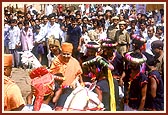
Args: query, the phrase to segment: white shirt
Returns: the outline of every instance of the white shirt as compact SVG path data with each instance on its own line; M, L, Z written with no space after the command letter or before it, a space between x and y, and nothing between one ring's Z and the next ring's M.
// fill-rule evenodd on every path
M156 37L154 36L151 38L148 37L147 39L146 46L146 52L152 55L153 55L152 51L151 50L151 44L153 41L160 40Z
M81 36L84 40L84 44L82 44L80 52L81 53L87 54L86 53L87 50L85 49L87 49L85 45L89 42L91 41L88 35L88 33L85 33Z
M59 39L61 30L60 27L60 25L56 23L53 24L55 25L50 25L50 24L49 22L47 29L47 33L46 37L48 38L52 35L54 35L55 38Z
M146 28L142 33L143 37L146 38L148 37L147 30Z
M41 23L40 28L41 26L39 34L36 36L35 37L35 41L38 42L45 41L46 36L47 32L48 28L47 30L48 22L46 25L42 24Z
M98 38L99 40L104 39L108 38L107 37L106 31L104 31L98 34Z
M51 51L49 49L49 53L47 55L48 63L48 67L50 67L52 62L56 56L54 54L54 57L51 57Z
M61 44L62 43L66 41L66 37L67 33L66 31L62 31L61 29L60 33L60 37L62 38Z
M142 31L142 34L143 38L148 38L147 30L146 27L144 31ZM140 36L141 31L142 30L137 28L137 34L139 34Z
M51 5L47 5L46 8L46 14L47 16L53 12L53 6Z
M15 49L15 46L20 44L20 29L16 26L12 27L14 28L9 28L9 32L8 30L9 33L7 37L10 41L9 40L8 46L9 44L9 49Z

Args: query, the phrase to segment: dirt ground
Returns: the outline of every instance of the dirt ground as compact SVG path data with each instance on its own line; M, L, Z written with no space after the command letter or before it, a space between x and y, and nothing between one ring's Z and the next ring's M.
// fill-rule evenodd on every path
M29 70L25 70L21 68L13 68L12 71L12 78L15 82L20 88L22 93L22 95L26 102L26 97L30 91L31 89L30 85Z

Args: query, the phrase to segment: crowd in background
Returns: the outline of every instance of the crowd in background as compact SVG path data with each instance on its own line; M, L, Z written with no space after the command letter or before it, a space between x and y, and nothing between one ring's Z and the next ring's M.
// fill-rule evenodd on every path
M89 4L89 12L86 5L80 5L74 10L68 8L63 10L63 5L58 5L46 4L46 11L38 11L31 5L27 8L27 12L20 12L12 13L6 8L4 8L4 49L4 53L13 55L12 67L18 68L23 66L20 60L20 53L26 51L31 51L37 58L41 64L51 69L53 60L61 53L61 45L66 42L71 43L73 46L72 57L78 61L82 68L83 73L82 76L84 81L91 81L95 74L97 81L105 80L102 76L110 75L100 65L97 66L86 64L89 68L81 66L83 62L91 60L100 54L103 58L114 66L114 70L111 70L114 80L116 86L115 91L116 110L121 111L125 110L124 105L129 99L128 105L133 109L128 110L164 110L163 94L164 70L163 46L165 37L164 34L164 8L162 9L141 13L137 12L136 4ZM103 91L104 97L102 100L104 103L107 111L113 110L109 105L109 95L105 95L108 91L102 88L108 88L104 86L99 82L98 87ZM150 96L145 96L153 89L151 88L157 89L154 97L151 93ZM124 96L128 93L131 98L128 99L121 94L119 90L123 90ZM152 76L156 82L152 85L150 85L154 82L152 78L148 78L148 76ZM131 65L133 59L138 60L133 64ZM125 76L131 76L133 80L131 80ZM130 87L129 81L134 81ZM146 60L147 66L143 65ZM147 60L142 56L146 56ZM131 59L127 57L131 55ZM137 59L142 59L142 62ZM134 52L130 54L127 52ZM91 73L88 73L90 69ZM155 69L155 72L151 71ZM146 100L148 101L145 105Z

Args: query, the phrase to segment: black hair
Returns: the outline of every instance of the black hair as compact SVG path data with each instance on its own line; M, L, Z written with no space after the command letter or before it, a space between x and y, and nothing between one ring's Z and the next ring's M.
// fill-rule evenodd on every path
M35 14L33 15L37 15L39 13L35 10L34 10L31 12Z
M23 18L23 16L19 16L21 15L17 16L18 20L20 18Z
M42 100L47 100L50 95L49 93L48 95L44 96L44 99Z
M136 49L140 49L144 44L145 43L135 39L132 39L132 43L135 49L136 51Z
M143 58L142 54L138 52L134 52L130 54L131 57L140 59Z
M138 23L142 24L147 25L147 24L145 20L142 20Z
M35 20L34 19L30 19L30 22L35 22Z
M24 26L27 25L29 25L29 21L27 20L24 21Z
M16 23L16 19L12 19L11 18L10 23Z
M97 20L97 26L100 27L104 27L104 23L101 23L103 22L99 20L98 22Z
M83 23L82 28L87 28L87 26L88 25L84 24Z
M54 13L52 13L48 15L48 19L50 19L54 17L55 19L56 14Z
M156 28L156 32L157 30L161 30L163 33L164 29L163 26L157 26Z
M35 30L42 28L39 26L39 25L35 25Z
M78 9L75 13L76 15L80 15L81 10L80 12Z
M17 25L22 24L24 23L20 21L17 23Z
M65 19L70 19L70 16L69 15L65 15Z
M85 20L83 19L87 19L88 22L88 18L86 16L82 18L82 22Z
M137 21L138 20L132 20L131 23L135 23L136 25Z
M43 20L45 18L49 18L47 17L49 16L45 15L41 18Z
M74 15L70 15L70 20L72 21L76 21L76 17Z
M34 19L40 21L42 19L39 18Z
M143 17L147 18L147 15L145 14L141 14L141 17Z

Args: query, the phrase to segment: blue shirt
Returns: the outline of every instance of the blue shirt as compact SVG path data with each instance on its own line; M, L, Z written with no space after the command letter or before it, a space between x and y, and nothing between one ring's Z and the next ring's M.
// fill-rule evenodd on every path
M79 26L77 26L74 28L71 26L69 26L67 31L67 35L69 35L69 37L68 42L72 43L75 49L76 47L77 49L79 42L79 40L82 34L81 30Z

